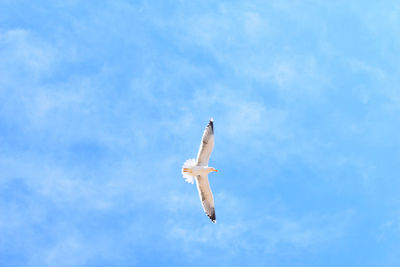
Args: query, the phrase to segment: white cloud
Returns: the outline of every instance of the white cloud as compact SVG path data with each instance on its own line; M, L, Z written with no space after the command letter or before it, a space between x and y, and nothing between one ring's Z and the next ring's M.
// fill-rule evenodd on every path
M93 246L90 246L90 244L85 244L85 241L77 235L73 233L71 233L71 229L68 229L69 234L66 234L52 246L40 256L45 258L38 258L36 263L44 263L48 266L84 266L90 258L94 256Z
M18 28L11 30L0 32L0 42L4 48L0 54L3 60L1 65L3 75L0 80L8 79L9 83L14 80L11 78L16 78L15 74L21 74L16 77L24 77L25 79L31 76L31 78L38 78L45 73L50 72L55 60L56 55L53 46L44 41L37 38L30 32L27 30ZM11 73L12 77L8 77Z
M346 233L346 229L349 225L353 214L351 210L334 215L327 216L307 215L297 219L289 218L281 216L273 216L263 215L256 217L249 217L239 211L241 209L235 209L236 216L231 217L231 222L223 221L225 222L218 221L215 225L207 224L203 226L194 228L179 222L170 223L171 227L168 234L169 239L178 240L177 246L189 253L197 250L197 254L201 255L198 244L205 243L217 249L227 249L234 254L260 253L278 255L294 255L306 251L316 251L343 237Z

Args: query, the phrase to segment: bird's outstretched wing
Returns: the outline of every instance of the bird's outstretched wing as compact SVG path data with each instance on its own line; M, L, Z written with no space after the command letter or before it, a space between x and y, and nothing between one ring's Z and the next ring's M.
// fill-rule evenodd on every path
M216 218L215 211L214 201L211 189L209 184L208 177L207 175L200 175L196 177L196 183L202 205L204 210L207 215L213 222L214 223L216 222Z
M208 164L209 159L214 146L214 132L213 119L211 118L208 125L207 125L202 137L202 139L196 161L198 166L207 166Z

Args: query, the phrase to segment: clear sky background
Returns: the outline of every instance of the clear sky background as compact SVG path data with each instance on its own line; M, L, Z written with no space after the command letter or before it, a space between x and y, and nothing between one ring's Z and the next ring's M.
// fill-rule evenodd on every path
M400 266L400 4L395 1L158 1L0 0L0 266ZM215 121L215 148L209 164L220 171L209 175L215 199L217 224L213 225L202 210L195 186L184 182L179 169L185 160L196 156L202 133L211 116Z

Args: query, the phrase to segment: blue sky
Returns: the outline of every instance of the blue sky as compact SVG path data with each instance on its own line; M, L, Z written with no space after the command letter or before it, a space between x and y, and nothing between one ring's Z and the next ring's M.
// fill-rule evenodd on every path
M400 4L395 1L220 1L52 1L2 1L0 7L0 266L363 266L400 266L400 136ZM209 176L215 199L217 224L212 224L202 211L195 186L185 183L180 173L183 161L196 155L202 132L210 117L215 119L216 146L209 164L220 171Z

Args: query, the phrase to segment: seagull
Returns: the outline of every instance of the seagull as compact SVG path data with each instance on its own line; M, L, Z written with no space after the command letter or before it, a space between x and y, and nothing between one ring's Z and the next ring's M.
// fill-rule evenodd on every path
M193 183L195 179L200 198L204 211L214 224L216 222L215 209L213 196L211 190L208 179L208 174L211 172L219 172L214 168L208 166L208 162L212 151L214 146L214 133L213 118L211 118L203 133L202 139L199 150L197 155L197 159L188 159L184 164L182 168L182 174L186 181L186 182L194 184Z

